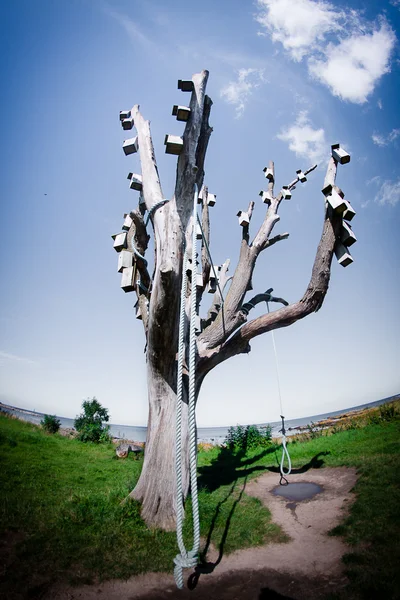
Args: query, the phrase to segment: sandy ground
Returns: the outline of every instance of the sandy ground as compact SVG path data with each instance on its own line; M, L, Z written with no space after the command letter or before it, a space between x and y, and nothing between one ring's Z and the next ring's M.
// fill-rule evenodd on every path
M280 478L276 473L267 473L252 481L246 487L246 493L260 499L272 512L273 521L279 524L292 540L284 544L273 544L237 551L227 556L213 569L218 553L212 548L207 557L210 562L210 573L196 576L188 570L185 574L185 583L190 585L181 591L176 588L172 573L152 573L131 578L126 581L115 580L97 585L54 589L44 597L48 600L155 600L194 598L199 600L271 600L278 599L311 600L323 598L344 586L346 582L342 567L341 557L348 549L339 538L329 537L326 533L343 520L353 496L351 491L356 482L356 469L341 468L324 468L290 476L290 483L307 482L321 486L322 492L307 500L296 502L271 494Z

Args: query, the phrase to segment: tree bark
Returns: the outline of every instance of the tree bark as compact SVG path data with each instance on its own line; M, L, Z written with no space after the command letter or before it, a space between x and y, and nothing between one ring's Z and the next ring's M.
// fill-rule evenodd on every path
M139 480L130 496L142 503L141 516L150 527L158 527L168 531L176 530L176 518L175 514L176 506L175 491L176 487L175 468L175 427L176 397L175 388L170 385L163 375L159 373L154 365L148 364L148 383L149 413L147 434L143 466ZM187 403L183 403L182 416L182 455L184 459L182 463L182 479L184 495L186 497L189 487L188 457L189 453L189 437L187 423ZM171 373L175 378L177 374Z

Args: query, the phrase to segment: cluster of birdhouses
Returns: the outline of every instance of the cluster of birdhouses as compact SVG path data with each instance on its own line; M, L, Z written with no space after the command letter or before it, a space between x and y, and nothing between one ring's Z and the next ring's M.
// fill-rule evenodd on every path
M165 151L167 154L178 155L182 152L183 146L183 138L180 136L166 134L164 144L166 146ZM190 118L191 110L189 107L178 105L173 105L172 114L179 121L187 122ZM194 85L192 80L178 80L178 89L184 92L192 92L194 89Z
M340 238L336 240L334 251L339 264L345 267L352 263L353 259L348 249L348 247L355 243L357 239L349 223L354 217L356 213L349 202L345 198L344 192L338 187L334 185L329 184L322 189L325 199L325 203L329 210L336 214L341 216L342 220L342 224L340 234ZM332 146L332 156L337 163L344 164L350 163L350 155L337 143Z

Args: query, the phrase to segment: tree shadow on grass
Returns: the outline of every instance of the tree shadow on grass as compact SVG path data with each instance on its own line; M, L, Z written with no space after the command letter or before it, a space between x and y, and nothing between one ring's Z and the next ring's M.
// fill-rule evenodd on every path
M330 451L321 451L309 460L310 461L301 467L297 468L292 468L290 474L292 475L305 473L311 469L318 469L324 466L325 463L322 457L330 454ZM275 457L277 462L277 466L271 466L265 468L269 471L276 473L280 473L280 460L277 451L275 451Z
M242 450L234 452L228 448L222 447L217 456L210 465L197 467L199 475L198 480L199 489L206 488L210 493L221 487L236 483L239 478L248 478L252 473L259 472L263 472L267 470L267 466L257 465L251 467L251 465L259 461L267 455L275 452L275 447L271 446L256 455L245 460L246 452Z
M202 574L211 574L220 563L223 557L225 545L233 515L237 506L241 501L247 482L248 476L245 476L242 488L238 496L233 503L232 507L227 518L219 547L219 553L216 562L207 562L206 557L211 541L212 536L221 508L229 499L233 493L237 483L236 479L226 497L218 503L208 532L205 546L201 552L200 557L200 561L195 570L190 576L188 580L188 588L192 590L195 589Z

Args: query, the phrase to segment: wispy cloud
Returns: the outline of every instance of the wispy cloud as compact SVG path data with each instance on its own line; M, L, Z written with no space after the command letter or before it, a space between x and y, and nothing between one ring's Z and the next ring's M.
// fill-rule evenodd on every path
M381 147L387 146L388 145L396 140L400 135L400 129L393 129L387 136L377 133L375 133L371 136L374 143L375 144Z
M283 129L277 136L277 138L288 143L291 151L295 152L297 156L310 159L312 161L320 162L323 158L326 150L325 132L323 128L314 129L306 111L301 111L298 116L294 124Z
M229 82L220 92L220 97L224 99L226 102L235 106L236 114L236 118L240 118L243 114L247 103L254 90L266 81L264 77L264 69L249 68L247 69L240 69L238 72L237 80Z
M344 10L321 0L258 0L259 12L256 19L269 35L273 42L280 42L292 60L299 61L306 59L310 76L324 84L338 98L363 105L375 88L380 78L390 71L389 62L396 40L395 33L382 17L378 23L365 22L362 18L361 13L354 10Z
M396 181L386 180L382 182L378 191L375 197L375 202L382 206L387 205L396 206L400 201L400 178Z
M0 351L0 366L5 366L8 364L13 363L17 363L15 362L33 365L37 365L38 363L37 362L30 359L2 351Z
M139 44L147 50L154 52L161 56L163 55L160 47L150 36L146 35L143 28L138 25L137 22L132 19L125 14L120 13L110 6L107 2L103 1L102 6L104 13L112 18L125 30L132 42Z
M366 182L368 186L372 185L376 186L377 190L374 197L374 201L378 204L382 206L386 205L395 206L400 202L400 178L397 179L397 181L388 180L384 180L381 176L377 175ZM369 203L369 199L361 205L364 209Z

